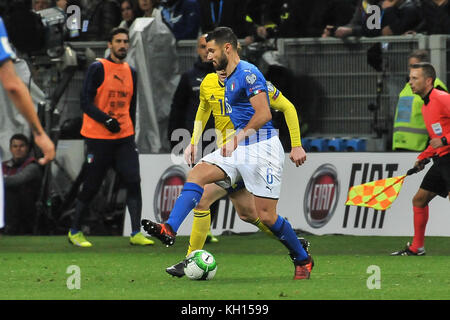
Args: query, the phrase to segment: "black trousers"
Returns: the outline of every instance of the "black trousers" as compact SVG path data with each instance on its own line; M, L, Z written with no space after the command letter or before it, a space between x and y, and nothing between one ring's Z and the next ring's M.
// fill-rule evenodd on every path
M131 216L132 232L139 231L142 206L142 200L140 184L139 154L134 139L134 135L126 138L114 140L88 139L85 140L87 149L86 164L82 189L77 198L76 212L72 218L72 228L79 230L80 228L81 217L87 206L98 192L109 168L113 168L119 176L127 190L127 205Z
M424 177L420 187L421 188L426 190L437 194L442 197L447 197L450 191L450 153L438 158L433 158L433 164Z
M133 136L125 138L115 140L85 139L87 150L86 163L86 170L82 190L78 197L82 202L89 202L95 195L98 191L106 174L108 169L112 167L120 177L125 184L134 183L140 183L139 155Z

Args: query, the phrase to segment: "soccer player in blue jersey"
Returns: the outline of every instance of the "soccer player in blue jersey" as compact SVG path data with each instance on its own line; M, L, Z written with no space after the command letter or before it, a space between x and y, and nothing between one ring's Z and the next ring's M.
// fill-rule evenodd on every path
M255 66L245 61L240 60L237 49L237 38L231 29L227 27L219 27L207 35L208 60L212 61L216 70L226 70L227 76L225 83L225 104L227 112L236 130L234 137L221 148L205 156L189 173L182 191L166 223L158 224L147 220L143 220L144 229L167 245L174 243L177 230L188 214L199 202L203 193L204 185L211 183L216 183L222 186L229 186L242 179L247 189L254 195L256 210L260 219L288 249L295 267L294 279L309 279L314 262L309 254L305 250L288 221L276 213L276 208L280 192L284 158L284 151L271 120L268 92L265 78Z
M25 85L15 72L14 66L12 60L16 57L10 46L6 30L2 19L0 17L0 80L8 96L14 104L18 111L22 114L29 124L36 144L43 151L43 157L38 161L43 166L55 157L55 148L53 143L43 129L36 112L29 92ZM0 229L4 228L3 195L3 174L0 174Z

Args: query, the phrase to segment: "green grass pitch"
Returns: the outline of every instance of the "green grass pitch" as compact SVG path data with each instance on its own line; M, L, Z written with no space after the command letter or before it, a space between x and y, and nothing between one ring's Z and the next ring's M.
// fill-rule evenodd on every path
M188 237L178 237L174 247L167 248L158 242L149 247L130 247L127 237L106 237L92 236L87 238L95 245L91 248L80 248L69 245L65 236L0 236L0 299L5 300L23 299L28 300L91 300L129 300L306 300L310 299L323 300L446 299L450 299L450 278L448 273L450 262L450 237L427 237L426 242L427 255L422 257L390 257L389 253L403 247L410 238L398 237L364 237L331 235L327 236L307 236L311 243L311 251L316 263L310 280L293 281L293 266L283 246L279 242L259 233L249 235L219 236L220 242L204 246L216 257L218 265L216 277L210 281L193 281L186 278L174 278L165 273L166 267L181 260L184 256L187 245ZM66 282L73 273L66 273L72 264L80 268L80 289L69 289ZM368 289L367 282L374 273L368 271L368 266L378 266L380 273L380 289Z

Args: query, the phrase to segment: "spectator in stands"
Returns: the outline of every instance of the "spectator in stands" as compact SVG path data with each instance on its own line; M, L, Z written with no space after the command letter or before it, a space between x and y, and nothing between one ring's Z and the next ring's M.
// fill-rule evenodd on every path
M398 151L423 151L428 146L429 138L428 134L422 114L422 107L424 103L423 99L418 95L414 94L409 83L409 77L407 77L405 86L399 95L399 99L397 105L394 119L393 142L392 149ZM408 56L408 64L409 70L413 64L414 65L423 62L430 62L428 51L424 50L415 50ZM434 87L440 90L448 91L445 85L440 79L436 78L434 82Z
M340 38L344 38L350 36L355 36L359 37L361 36L370 37L379 36L381 32L379 29L368 29L367 22L369 18L374 13L369 10L369 7L375 5L379 7L381 11L383 0L360 0L360 1L355 10L352 18L349 23L343 26L339 26L327 25L323 31L322 37L328 37L332 36Z
M199 106L199 95L200 85L204 78L208 73L215 72L212 63L207 61L206 39L206 35L202 35L198 38L197 45L197 51L198 57L192 68L186 72L182 74L180 81L174 95L171 107L169 118L168 138L171 143L172 149L179 141L172 141L171 137L172 133L175 129L182 128L188 130L191 135L193 131L193 127L198 106ZM209 127L213 127L213 123L209 123Z
M143 11L142 17L154 17L161 12L160 5L160 1L158 0L138 0L138 4L139 10Z
M66 10L68 6L68 0L56 0L55 2L55 6L62 10L64 12L66 12Z
M419 8L416 4L415 0L384 0L382 4L382 9L384 10L381 27L382 27L381 34L382 36L391 35L401 35L407 33L411 33L413 29L417 27L420 23L422 21L422 17Z
M423 15L423 20L421 24L417 27L416 31L419 33L424 33L429 35L434 34L450 34L450 5L448 0L422 0L421 10Z
M282 3L274 0L249 0L246 11L246 21L248 25L247 29L249 34L245 39L245 44L249 44L253 42L263 41L270 38L274 37L278 29L278 25L280 20L280 12Z
M15 235L24 234L32 234L36 213L36 202L38 198L42 176L41 168L34 157L30 153L30 144L28 138L22 134L14 134L10 139L10 151L12 155L11 159L2 163L2 168L4 177L5 195L5 234Z
M280 2L280 7L278 33L279 37L285 38L294 37L320 37L326 25L330 25L337 26L346 24L351 19L355 9L357 0L324 0L306 1L284 0Z
M122 0L120 4L121 13L122 21L119 26L119 27L123 27L130 28L132 24L137 16L137 10L134 5L134 2L131 0Z
M245 14L246 12L248 0L197 0L200 9L201 23L201 32L205 33L214 29L219 26L225 26L230 27L234 31L238 38L242 39L251 34L251 26L247 23Z
M107 41L109 33L112 29L120 24L121 18L120 6L117 0L82 0L80 1L82 12L82 20L88 20L89 22L87 32L81 33L80 40L89 41Z
M38 11L46 9L50 7L51 5L50 0L33 0L32 5L32 7L34 11Z
M200 26L200 14L199 7L196 0L163 0L161 3L163 7L161 13L164 20L171 30L177 40L197 39Z

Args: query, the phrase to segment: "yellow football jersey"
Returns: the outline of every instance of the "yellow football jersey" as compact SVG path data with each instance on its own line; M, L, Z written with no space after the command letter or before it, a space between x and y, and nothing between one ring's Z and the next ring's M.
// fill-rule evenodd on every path
M229 116L225 113L224 99L225 89L223 84L216 73L209 73L203 80L200 86L200 102L195 121L191 144L198 144L200 137L209 118L212 112L215 123L216 134L218 138L217 145L219 148L226 143L229 137L234 135L234 127ZM267 82L268 91L270 100L270 107L283 112L289 129L292 147L301 146L300 132L298 119L296 109L288 99L284 97L280 91L271 83Z

